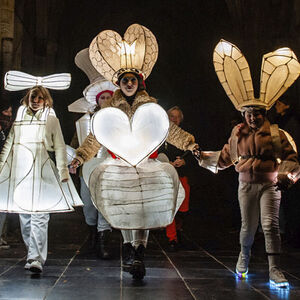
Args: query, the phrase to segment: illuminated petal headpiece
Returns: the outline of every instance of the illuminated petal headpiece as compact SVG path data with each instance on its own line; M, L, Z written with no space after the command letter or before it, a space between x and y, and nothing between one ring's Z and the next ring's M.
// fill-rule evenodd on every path
M158 45L155 37L151 31L142 25L134 24L127 28L123 39L117 32L110 30L106 30L99 33L90 44L89 51L91 61L96 70L108 80L116 84L119 76L126 72L132 72L143 75L143 79L146 79L150 74L158 56Z
M259 106L263 107L268 111L275 102L293 83L298 78L300 71L300 65L293 51L288 48L282 48L264 55L262 61L260 88L260 95L257 100L254 96L254 91L249 66L245 57L237 47L229 42L221 40L214 49L213 58L214 67L218 77L225 91L237 110L243 111L245 106Z
M4 86L6 90L11 91L17 91L26 89L31 88L35 86L42 86L49 89L61 90L68 89L70 85L71 79L71 74L65 73L55 74L43 77L37 77L23 72L17 71L9 71L5 74L4 81Z

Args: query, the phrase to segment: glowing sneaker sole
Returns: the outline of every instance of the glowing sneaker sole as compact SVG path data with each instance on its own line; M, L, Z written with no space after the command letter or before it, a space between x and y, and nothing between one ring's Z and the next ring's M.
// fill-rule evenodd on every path
M242 278L246 278L248 273L248 269L247 268L246 272L239 272L236 268L236 273L238 277L242 279Z
M276 283L275 281L271 280L269 280L270 284L272 287L281 288L289 288L289 284L286 280L286 282L282 282Z

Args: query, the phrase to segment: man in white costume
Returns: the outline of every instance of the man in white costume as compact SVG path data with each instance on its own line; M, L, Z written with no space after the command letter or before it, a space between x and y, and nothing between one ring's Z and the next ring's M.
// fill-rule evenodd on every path
M76 65L88 76L90 83L83 91L83 97L77 100L68 106L68 111L85 114L80 119L76 121L76 133L72 140L71 145L74 149L81 145L90 132L91 126L90 124L93 113L99 110L104 102L110 100L117 87L109 81L105 80L103 76L99 74L90 62L88 48L86 48L77 53L75 60ZM84 203L83 211L86 223L89 227L90 235L90 242L91 248L96 250L96 254L99 258L106 259L110 258L111 254L108 246L112 230L110 225L103 216L100 211L98 211L92 202L89 189L84 180L82 174L82 167L79 171L80 183L80 192L81 198ZM96 156L105 158L108 152L103 150L102 148Z
M200 166L207 168L214 172L228 167L234 164L236 170L239 174L239 185L238 196L241 213L242 222L240 234L240 241L241 249L236 267L236 272L239 277L244 278L248 272L248 266L251 255L251 249L260 218L265 238L265 247L268 258L270 285L277 287L287 287L289 283L280 269L280 259L281 245L279 227L279 211L281 196L280 188L285 185L296 181L299 167L297 156L290 141L290 136L275 124L271 125L266 116L266 112L299 76L300 66L294 53L288 48L282 48L264 55L262 64L260 96L257 100L254 95L250 71L247 61L239 49L231 43L221 40L216 46L213 57L215 69L219 79L228 96L237 110L241 111L244 118L244 122L234 127L230 138L221 151L212 152L204 151L197 153Z
M96 119L111 113L115 116L107 118L107 131L121 120L131 120L133 128L135 116L149 107L149 117L142 118L141 123L149 121L146 128L157 115L150 116L152 111L160 111L157 121L167 125L163 139L158 142L152 151L146 153L142 161L131 163L123 157L110 151L110 156L90 173L89 180L89 185L94 203L103 214L113 227L122 229L123 241L123 251L122 264L124 271L130 272L134 279L141 279L145 276L144 255L150 228L164 227L172 222L175 214L184 198L184 192L174 167L167 163L162 163L156 160L157 154L156 150L165 139L180 149L191 150L197 146L192 135L184 131L173 123L169 123L167 115L156 103L156 99L149 96L145 90L144 80L148 77L157 59L158 51L157 41L151 31L143 26L134 23L126 31L123 40L117 32L109 30L101 32L92 42L89 49L91 61L96 70L107 79L118 85L120 89L116 90L111 100L102 105L102 109L94 116L92 124L96 137L98 131ZM72 163L75 168L93 157L98 151L101 146L101 138L97 140L91 133L76 152L76 158ZM135 145L139 144L138 140L124 140L124 136L116 137L124 128L121 124L108 137L109 141L116 141L115 152L127 146L129 155L136 150ZM156 124L154 120L152 125L154 129ZM141 145L141 153L145 150ZM111 151L110 147L102 143ZM140 128L142 133L145 128Z
M68 182L69 178L65 145L59 122L52 108L53 101L47 89L43 85L51 88L64 89L68 87L71 79L69 74L52 75L42 78L16 71L9 71L5 77L5 89L10 90L17 90L32 86L22 100L22 105L18 110L16 119L7 139L0 157L0 187L2 192L0 198L0 211L19 213L22 236L28 252L25 268L35 273L41 273L47 257L48 225L50 212L63 212L74 211L72 206L83 205L71 181Z

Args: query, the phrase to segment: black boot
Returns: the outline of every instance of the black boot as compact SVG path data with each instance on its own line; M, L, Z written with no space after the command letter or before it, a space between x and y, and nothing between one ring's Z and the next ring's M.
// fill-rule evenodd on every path
M88 225L89 229L89 238L88 240L89 244L89 248L91 249L95 249L96 244L97 232L97 226L95 225Z
M109 230L105 230L103 231L99 231L97 234L96 251L97 257L101 258L102 259L107 259L111 258L111 254L108 248L108 245L111 234L111 231Z
M135 251L134 259L131 270L130 269L130 274L132 274L133 279L139 280L143 279L146 273L145 267L144 264L144 258L145 248L141 243Z
M124 243L122 249L122 268L124 272L130 272L133 263L135 251L131 243Z

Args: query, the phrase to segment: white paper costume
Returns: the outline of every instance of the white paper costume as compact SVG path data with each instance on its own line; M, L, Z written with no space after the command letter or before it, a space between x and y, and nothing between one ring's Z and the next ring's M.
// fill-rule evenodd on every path
M119 89L112 99L110 107L102 109L94 115L92 122L92 130L99 143L114 153L119 158L115 159L110 156L96 168L84 168L84 177L88 182L94 203L113 227L123 229L147 229L163 227L171 223L178 209L184 198L184 191L180 183L175 169L169 163L162 163L155 159L149 159L150 154L158 148L168 136L169 122L167 115L161 107L154 103L148 95L142 96L137 95L129 111L121 107L128 104L121 104L126 100L121 98ZM107 79L116 82L120 74L128 72L142 73L145 80L148 77L156 61L158 53L157 41L149 29L137 24L129 26L123 40L118 33L109 30L101 32L92 42L90 46L90 58L94 67Z
M88 48L86 48L77 53L75 60L76 65L88 76L90 83L83 91L83 97L77 100L68 106L68 110L72 112L85 113L80 119L76 121L76 130L79 146L80 146L89 134L91 130L91 117L94 112L94 110L98 108L97 99L101 94L107 92L111 94L116 90L116 86L107 80L95 70L90 61ZM92 202L90 192L80 172L80 192L82 200L84 204L83 210L86 223L90 226L91 234L91 239L93 239L93 232L97 226L97 232L102 232L106 230L112 231L109 224L102 215L100 211L98 211ZM102 161L109 155L106 149L103 147L98 152L97 156L98 158L96 164L98 164ZM96 245L98 245L101 239L100 237L96 239ZM93 165L94 161L93 159L86 164ZM97 252L98 255L103 253Z
M0 187L2 192L0 196L0 210L5 211L19 213L30 213L63 212L74 210L72 206L83 205L71 180L67 183L62 183L60 179L69 179L68 174L66 153L66 149L58 119L56 117L53 109L48 108L38 111L34 116L26 106L21 106L18 110L16 118L0 157ZM8 71L5 76L5 89L12 91L21 90L38 84L53 89L65 89L69 87L71 78L69 74L56 74L44 77L37 77L18 71ZM48 155L55 152L56 168L53 161Z

